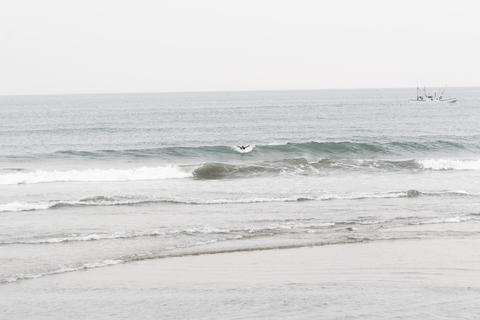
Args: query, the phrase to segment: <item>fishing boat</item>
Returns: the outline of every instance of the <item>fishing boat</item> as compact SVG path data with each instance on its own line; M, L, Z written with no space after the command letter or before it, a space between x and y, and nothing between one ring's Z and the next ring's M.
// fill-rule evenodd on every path
M417 85L417 92L416 99L410 99L409 102L412 103L421 104L442 103L454 103L458 100L457 99L452 97L445 97L444 95L446 88L443 89L438 91L438 94L436 90L432 93L428 92L424 86L423 91L423 95L420 91L420 89Z

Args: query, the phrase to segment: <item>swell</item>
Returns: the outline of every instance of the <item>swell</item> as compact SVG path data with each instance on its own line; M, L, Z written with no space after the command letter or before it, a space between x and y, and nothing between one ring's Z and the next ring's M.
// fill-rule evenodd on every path
M348 170L420 170L424 167L415 160L375 160L333 159L327 158L314 162L310 162L304 158L297 158L295 159L287 159L276 161L265 162L254 164L234 164L215 162L206 163L193 170L193 176L195 179L204 180L230 178L240 178L264 175L277 175L281 174L292 175L309 175L318 174L328 170L337 170L339 169Z
M411 171L432 170L436 171L451 170L480 170L480 159L423 159L417 160L413 159L405 160L360 159L339 159L325 158L318 161L310 162L305 158L298 158L294 159L286 159L282 160L249 164L233 164L217 162L207 162L193 170L193 178L201 180L253 177L263 175L311 175L320 174L334 170L360 171Z
M197 205L214 205L237 204L260 203L287 202L321 201L340 200L352 200L402 198L414 198L422 196L462 196L475 197L480 195L458 190L427 192L412 189L404 191L394 191L370 193L325 194L313 195L296 195L288 197L259 197L247 198L225 199L207 199L203 200L187 199L160 199L129 196L110 196L112 197L100 196L90 197L78 200L55 200L40 202L15 202L0 204L0 212L18 212L79 207L94 206L132 206L162 204Z
M429 152L447 152L470 151L474 152L480 150L480 146L471 141L456 137L461 141L444 140L418 141L401 140L385 142L357 141L325 141L291 142L280 144L258 144L249 149L248 155L253 157L262 154L276 155L281 154L286 156L310 154L308 155L327 156L365 155L370 156L415 154ZM34 159L77 158L100 159L140 159L151 158L155 159L188 158L201 159L234 156L244 152L235 145L213 145L211 146L188 146L127 149L83 150L61 150L43 154L17 155L3 156L7 158L20 159L24 158L28 160Z

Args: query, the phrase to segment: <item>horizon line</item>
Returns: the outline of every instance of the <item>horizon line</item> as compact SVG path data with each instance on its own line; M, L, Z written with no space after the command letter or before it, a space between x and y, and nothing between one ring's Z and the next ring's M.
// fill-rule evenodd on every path
M137 95L146 94L171 94L194 93L236 93L259 92L273 92L316 91L329 91L327 90L336 91L363 90L376 90L399 89L415 89L417 86L411 87L362 87L340 88L328 88L306 89L258 89L244 90L240 89L236 90L195 90L153 91L130 91L120 92L122 91L114 92L90 92L68 93L38 93L16 94L0 94L0 97L10 97L33 96L63 96L86 95L132 95L139 94ZM446 86L446 88L476 88L480 87L475 85L471 85L467 86ZM435 88L438 86L422 86L420 87Z

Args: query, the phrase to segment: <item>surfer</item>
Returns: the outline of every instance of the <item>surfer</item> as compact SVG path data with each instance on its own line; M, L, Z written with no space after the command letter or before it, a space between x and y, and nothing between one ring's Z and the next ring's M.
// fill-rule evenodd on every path
M246 150L249 146L250 145L245 146L241 145L243 146L238 146L240 150Z

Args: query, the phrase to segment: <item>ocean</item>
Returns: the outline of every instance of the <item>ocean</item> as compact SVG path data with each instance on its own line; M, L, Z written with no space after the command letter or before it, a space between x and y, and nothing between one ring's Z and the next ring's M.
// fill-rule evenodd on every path
M146 261L207 254L275 249L371 243L407 239L444 240L477 237L480 231L480 88L450 88L449 94L458 98L457 104L419 105L407 103L415 94L415 89L384 89L136 94L15 96L0 96L0 287L59 275Z

